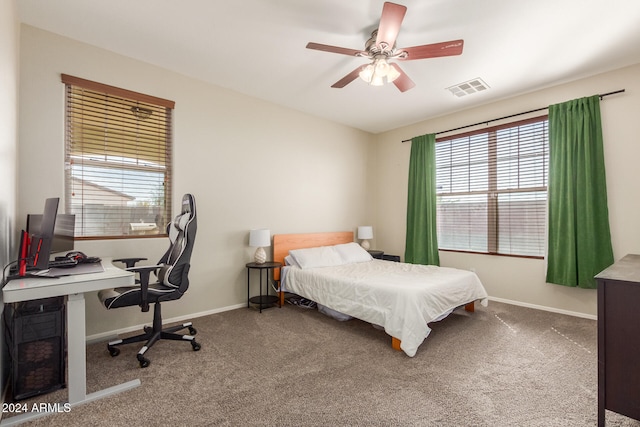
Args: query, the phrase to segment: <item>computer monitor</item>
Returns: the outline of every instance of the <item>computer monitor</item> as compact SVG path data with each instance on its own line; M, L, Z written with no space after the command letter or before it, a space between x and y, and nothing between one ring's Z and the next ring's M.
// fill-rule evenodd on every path
M59 201L59 198L47 198L45 204L45 206L39 232L30 234L29 251L29 261L36 270L47 270L51 248L54 235L56 218Z
M31 233L21 229L20 242L16 270L14 274L4 277L4 270L3 273L3 285L10 280L25 277L30 277L34 276L26 271L35 270L45 270L48 268L52 242L53 242L59 198L50 198L45 201L45 206L39 229Z
M50 251L52 253L70 252L74 250L75 214L57 214L56 216L53 240L51 244ZM27 217L27 232L32 235L40 232L43 216L42 214L29 214Z

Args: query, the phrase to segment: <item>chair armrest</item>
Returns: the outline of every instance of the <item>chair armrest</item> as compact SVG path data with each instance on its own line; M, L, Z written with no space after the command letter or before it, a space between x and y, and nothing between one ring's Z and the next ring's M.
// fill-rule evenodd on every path
M128 271L132 271L131 272L144 274L145 273L148 275L152 272L162 267L164 265L152 265L148 266L144 265L146 266L137 266L129 267L124 270Z
M152 266L144 266L130 267L125 270L140 274L139 275L141 291L141 302L140 304L142 312L149 312L148 293L148 289L150 274L162 266L156 265Z
M120 262L124 263L127 268L129 268L134 267L136 263L140 261L147 260L147 258L121 258L119 259L115 259L112 261L116 262Z

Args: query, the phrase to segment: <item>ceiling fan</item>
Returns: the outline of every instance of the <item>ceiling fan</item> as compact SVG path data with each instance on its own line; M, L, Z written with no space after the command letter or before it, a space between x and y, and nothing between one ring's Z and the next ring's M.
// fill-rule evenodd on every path
M405 60L413 60L458 55L462 53L464 41L460 39L451 41L405 48L396 48L396 38L407 9L405 6L385 1L378 28L371 35L365 44L365 50L357 50L309 42L305 48L359 57L367 58L373 62L360 66L332 85L333 88L342 88L357 78L360 77L368 83L375 86L380 86L387 82L392 82L402 93L412 88L416 85L396 63L390 63L388 59Z

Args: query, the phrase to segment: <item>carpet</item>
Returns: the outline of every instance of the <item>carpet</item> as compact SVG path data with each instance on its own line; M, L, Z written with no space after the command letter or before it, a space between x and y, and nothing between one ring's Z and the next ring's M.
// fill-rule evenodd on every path
M339 322L314 310L291 305L259 311L244 308L193 319L202 349L195 353L188 343L161 341L146 353L152 365L141 370L135 357L139 345L124 346L119 356L111 358L103 343L89 345L87 349L88 393L137 378L141 380L141 387L101 400L74 407L70 412L52 415L24 424L30 426L162 426L171 425L214 426L595 426L597 422L597 330L595 321L490 301L488 308L476 304L475 314L458 309L442 321L431 324L432 332L413 358L391 348L390 338L384 332L358 320ZM607 411L607 426L640 426L640 422ZM64 400L66 389L30 399L25 403Z

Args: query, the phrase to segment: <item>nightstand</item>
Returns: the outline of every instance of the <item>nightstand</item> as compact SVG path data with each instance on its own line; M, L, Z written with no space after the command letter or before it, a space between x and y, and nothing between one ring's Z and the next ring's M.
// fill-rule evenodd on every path
M381 250L368 250L367 252L375 259L388 260L386 261L400 262L400 256L396 255L386 254Z
M366 251L375 259L383 259L384 252L385 251L371 249Z
M259 308L260 313L263 308L268 308L275 304L279 303L279 297L274 295L269 295L269 271L281 267L283 263L277 262L269 262L261 263L251 262L246 264L247 272L247 307L249 308L251 304L256 304ZM260 275L259 288L260 295L258 296L250 297L250 288L251 270L254 269L258 269ZM263 294L263 271L265 278L264 283L265 287L265 291Z

